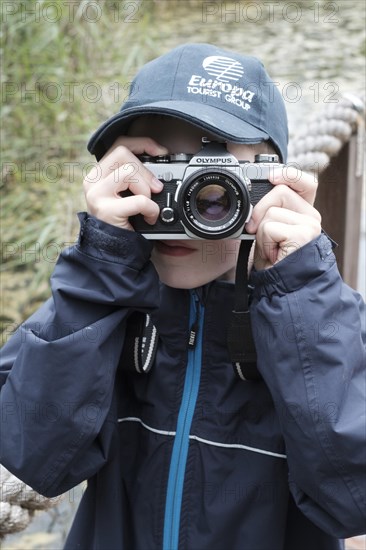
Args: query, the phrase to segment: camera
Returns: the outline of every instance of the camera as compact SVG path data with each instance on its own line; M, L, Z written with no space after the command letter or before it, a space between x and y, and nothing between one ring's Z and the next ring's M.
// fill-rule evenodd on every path
M153 157L146 155L138 156L144 165L160 180L164 183L164 191L152 195L152 199L159 205L160 213L158 220L153 226L146 223L141 215L131 217L130 221L134 229L149 239L223 239L228 238L253 239L254 235L246 234L244 225L250 218L254 205L274 187L268 180L269 171L279 166L278 156L274 154L256 154L254 162L240 161L227 151L225 144L219 142L209 141L204 138L201 149L195 156L182 153Z

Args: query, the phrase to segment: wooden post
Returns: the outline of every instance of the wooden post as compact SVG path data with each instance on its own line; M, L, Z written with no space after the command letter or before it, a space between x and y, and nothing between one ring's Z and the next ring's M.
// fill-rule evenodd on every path
M322 226L332 239L338 243L335 253L340 272L345 282L353 288L357 289L359 246L360 240L361 218L362 192L362 153L356 132L351 137L350 141L344 145L337 156L332 158L327 168L320 174L318 191L315 206L322 215Z

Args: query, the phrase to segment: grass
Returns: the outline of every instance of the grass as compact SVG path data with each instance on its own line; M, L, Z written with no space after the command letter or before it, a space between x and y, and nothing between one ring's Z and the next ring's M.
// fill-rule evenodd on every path
M86 141L103 120L118 110L127 94L128 86L137 67L155 55L154 28L150 23L156 5L152 2L110 2L82 0L70 3L60 2L58 10L55 2L30 0L26 2L7 2L2 12L1 51L2 59L1 78L2 82L1 139L2 146L1 183L1 321L6 333L35 309L49 294L48 280L58 254L64 246L74 241L77 234L77 211L84 208L81 183L93 160L86 151Z

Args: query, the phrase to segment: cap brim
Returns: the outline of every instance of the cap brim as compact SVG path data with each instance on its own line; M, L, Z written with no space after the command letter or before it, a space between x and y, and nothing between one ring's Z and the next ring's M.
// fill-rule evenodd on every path
M118 113L103 123L90 139L87 147L90 153L96 156L97 160L101 158L119 136L125 134L132 120L142 115L157 114L171 116L187 121L198 127L203 128L225 140L237 143L258 143L270 139L268 134L239 118L213 106L184 101L162 101L142 106L138 106L127 109Z

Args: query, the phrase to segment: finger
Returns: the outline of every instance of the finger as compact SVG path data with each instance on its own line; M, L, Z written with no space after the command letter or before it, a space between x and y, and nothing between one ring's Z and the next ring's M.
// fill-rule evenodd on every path
M296 192L305 200L311 204L314 204L318 183L315 174L305 172L299 168L289 165L284 165L279 168L274 168L270 173L268 177L269 181L274 185L286 185Z
M158 144L150 138L141 138L125 137L117 139L117 140L112 147L99 163L104 177L108 175L112 171L116 169L123 164L130 164L139 170L144 178L151 179L151 174L141 161L135 156L137 155L145 153L152 156L163 155L168 153L166 148Z
M135 161L123 163L115 163L112 170L108 170L106 175L102 176L101 170L99 166L94 167L85 178L83 183L85 193L94 188L99 187L105 191L109 189L117 193L130 188L132 192L145 194L149 197L151 192L157 193L161 192L164 186L162 182L160 181L136 159Z
M138 175L141 179L145 179L147 183L152 183L153 177L151 173L143 164L130 150L123 146L120 145L109 152L109 154L102 159L97 166L95 166L85 179L85 183L87 187L91 185L95 184L95 171L99 171L99 182L104 180L113 173L115 181L131 174Z
M119 227L132 229L132 227L128 220L129 217L134 215L141 214L147 223L152 224L156 223L160 211L157 204L144 195L135 195L130 197L115 199L106 198L96 203L92 212L91 213L96 217L102 219L104 218L99 214L108 211L108 223Z
M126 165L122 165L108 176L96 184L90 187L85 190L85 195L88 201L93 203L101 198L120 198L122 193L128 190L135 195L144 195L150 199L152 189L146 180L140 177L140 176L133 168L131 172Z
M118 138L114 144L104 156L97 165L95 165L84 180L84 186L86 189L107 177L117 170L122 170L126 173L139 173L140 177L146 180L153 191L158 192L162 191L162 185L135 155L145 153L154 156L167 154L168 150L164 147L158 144L153 140L149 138Z
M261 246L261 243L276 243L280 246L291 244L293 246L299 248L320 234L318 230L314 225L308 223L304 224L291 225L281 221L269 220L260 225L256 240Z
M165 155L169 153L168 149L149 137L141 137L123 136L118 137L109 151L112 151L120 146L126 147L129 150L135 155L139 155L145 153L152 156Z
M147 223L152 224L156 223L157 218L160 212L159 206L154 202L144 195L133 195L135 196L127 197L121 199L121 204L123 201L123 215L126 215L127 217L134 216L138 214L142 215Z
M286 257L290 254L298 250L318 235L312 226L306 225L291 225L276 221L267 221L261 225L256 238L256 247L255 264L258 269L264 269L273 265Z
M260 224L256 235L256 239L260 247L263 242L271 242L278 243L280 247L286 243L287 247L290 242L295 246L302 246L317 236L321 233L321 226L320 222L317 218L282 208L271 207L268 211Z
M321 228L320 220L318 216L311 216L297 212L284 208L273 206L271 206L267 211L260 224L266 223L269 221L275 221L283 223L290 225L310 225L316 229L320 234Z
M320 221L321 217L319 213L315 208L286 185L278 185L263 197L254 207L250 221L246 225L246 231L249 233L256 233L259 225L269 208L276 207L285 208L289 210L314 217Z

